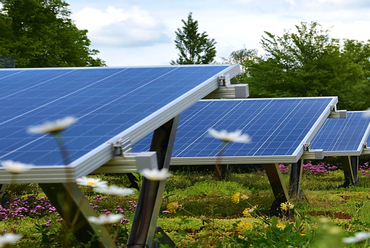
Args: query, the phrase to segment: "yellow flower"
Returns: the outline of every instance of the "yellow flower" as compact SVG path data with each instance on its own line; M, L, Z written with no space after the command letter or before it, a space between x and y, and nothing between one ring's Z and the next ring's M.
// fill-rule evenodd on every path
M247 208L242 212L244 217L251 217L250 210L250 208Z
M247 222L242 221L238 223L237 226L237 231L242 232L251 231L253 230L253 226L252 224Z
M284 203L281 203L280 206L281 210L286 211L290 210L294 208L294 205L288 201Z
M176 202L172 202L167 205L167 210L171 212L172 213L176 213L176 210L181 206L178 201L174 201Z
M285 203L281 203L280 208L282 209L280 210L287 211L288 209Z
M286 225L282 223L278 223L276 226L278 229L283 230L285 229Z
M251 213L252 213L257 210L258 204L254 205L253 207L244 209L243 214L245 217L251 217Z
M236 192L231 198L231 201L236 204L238 204L240 201L240 197L241 193L240 192Z

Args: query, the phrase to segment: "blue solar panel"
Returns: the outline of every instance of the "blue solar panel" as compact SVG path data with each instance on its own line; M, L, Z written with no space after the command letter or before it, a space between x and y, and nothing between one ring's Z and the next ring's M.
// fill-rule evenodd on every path
M132 129L141 123L148 121L153 114L161 111L191 92L209 80L217 79L216 75L220 75L228 70L231 66L182 66L127 68L82 68L50 69L4 69L0 71L0 160L13 160L36 165L64 165L58 146L51 136L30 135L26 131L29 126L70 116L78 117L78 122L62 133L72 162L123 132ZM190 99L190 104L199 99ZM146 131L145 135L156 128L154 125L152 130ZM179 114L173 111L174 116Z
M350 152L358 152L358 155L360 155L367 137L369 134L370 123L370 119L366 118L363 118L363 112L347 112L347 118L331 118L327 119L318 132L315 136L311 143L311 149L323 149L324 153L327 152L332 152L331 155L337 155L344 154Z
M223 160L226 157L265 157L296 156L303 151L303 145L311 139L311 133L319 128L321 124L330 112L330 106L336 105L336 98L327 97L329 98L286 98L264 99L229 100L204 100L200 101L186 110L182 112L174 146L173 154L173 158L188 158L197 157L199 158L216 157L220 148L220 141L210 137L207 132L209 128L231 131L239 130L251 136L252 142L248 144L232 143L228 145L223 155ZM148 149L147 141L139 142L134 145L134 151L143 151ZM248 163L247 159L243 162ZM322 114L326 111L326 115Z

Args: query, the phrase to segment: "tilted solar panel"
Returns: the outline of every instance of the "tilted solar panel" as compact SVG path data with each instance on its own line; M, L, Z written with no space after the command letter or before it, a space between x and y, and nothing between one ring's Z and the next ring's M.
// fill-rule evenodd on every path
M239 130L251 136L252 142L248 144L232 143L228 144L222 158L223 163L246 163L282 163L297 162L303 152L303 145L308 144L327 117L337 102L337 97L324 97L320 98L283 98L261 99L229 100L205 100L199 101L181 114L171 164L215 164L221 143L208 135L208 129L213 128L217 130L223 130L232 131ZM149 148L144 144L148 141L143 141L134 145L134 151L142 151Z
M324 156L340 156L361 155L365 143L369 135L370 129L370 118L363 118L363 112L352 112L348 111L347 114L347 118L328 118L324 123L320 129L311 142L311 149L323 149Z
M27 133L27 127L69 116L78 117L78 122L62 133L71 161L70 167L77 167L73 173L86 175L111 158L110 143L121 138L129 138L134 143L172 118L218 87L218 76L229 74L230 78L234 77L240 71L238 66L219 65L211 66L186 66L106 68L1 69L0 72L0 160L12 160L42 166L42 170L53 167L63 166L63 160L55 140L50 136L32 135ZM57 174L56 170L50 170L48 175ZM37 178L37 171L31 178ZM0 174L4 171L0 167Z

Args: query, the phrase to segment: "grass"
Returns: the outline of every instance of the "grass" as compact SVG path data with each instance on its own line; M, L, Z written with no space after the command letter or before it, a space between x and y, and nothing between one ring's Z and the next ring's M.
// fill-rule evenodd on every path
M202 171L176 170L167 182L161 211L166 210L169 203L177 201L182 205L175 213L167 214L161 213L158 223L163 229L179 247L239 247L290 247L335 247L344 247L341 237L351 236L360 231L368 230L370 226L370 196L367 191L370 184L370 178L360 175L360 182L354 187L344 188L338 187L344 183L343 171L332 171L328 173L315 174L304 172L301 185L304 192L304 200L292 200L295 213L293 219L282 216L276 220L268 217L268 211L274 199L267 177L263 172L253 172L233 171L224 181L214 182L210 171ZM56 212L50 213L46 210L22 217L11 217L0 222L0 230L20 233L25 237L13 247L61 247L61 241L57 235L63 233L64 226ZM90 187L80 187L98 213L102 214L111 211L116 211L120 198L97 195ZM8 195L1 200L1 205L5 208L8 197L14 197L34 195L38 198L45 196L37 184L19 184L8 188ZM138 194L126 198L120 207L125 210L125 215L130 221L122 225L120 235L117 243L124 247L132 219L134 207L129 201L137 200ZM130 184L125 175L113 174L103 174L97 176L113 184L127 188ZM257 204L260 211L250 217L243 217L243 210ZM236 204L232 202L231 197L237 192L247 194L249 198ZM244 224L253 226L253 230L238 231L238 225ZM69 247L84 247L71 237ZM367 242L359 245L350 243L347 247L367 247ZM288 184L290 174L283 174L284 180ZM279 224L287 226L285 231L275 227ZM111 226L111 234L117 227ZM322 221L323 216L328 222ZM50 225L44 224L51 220ZM327 246L324 245L331 240Z

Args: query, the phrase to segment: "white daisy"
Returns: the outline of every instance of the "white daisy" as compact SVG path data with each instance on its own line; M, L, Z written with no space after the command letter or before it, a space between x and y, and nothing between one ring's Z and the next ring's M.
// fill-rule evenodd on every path
M19 174L27 171L29 170L34 166L31 164L25 164L23 163L10 160L5 160L7 161L2 161L1 164L5 169L8 172L12 174Z
M88 217L88 221L95 224L102 225L109 224L113 224L118 222L125 216L121 214L110 214L108 215L103 215L98 217L90 216Z
M124 188L113 185L108 187L103 187L95 188L94 191L105 194L110 195L123 196L127 196L133 194L135 191L132 189L128 188Z
M76 122L77 122L78 119L72 116L69 116L62 119L60 119L53 121L48 121L43 124L29 127L28 130L29 133L45 134L48 133L58 133L64 130Z
M149 180L154 181L161 181L167 179L167 178L172 175L169 173L167 168L163 168L162 170L154 169L145 169L142 171L141 172L142 175Z
M6 247L13 244L19 240L24 236L20 234L6 233L4 235L0 236L0 247Z
M343 238L342 241L345 243L358 243L370 238L370 232L359 232L357 233L356 233L354 237Z
M77 184L84 186L97 187L101 188L103 187L107 187L107 182L105 181L101 181L101 179L97 178L88 178L84 176L84 177L79 178L76 180Z
M234 132L227 132L226 130L216 131L216 130L211 128L211 129L208 130L209 134L213 137L221 140L225 142L247 143L251 143L251 139L249 135L247 134L241 134L241 132L242 131L238 130Z

